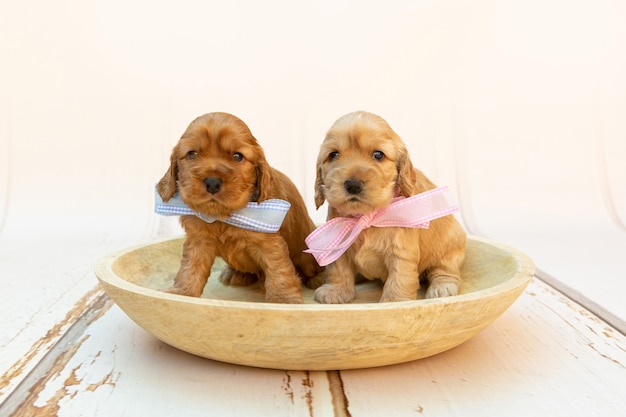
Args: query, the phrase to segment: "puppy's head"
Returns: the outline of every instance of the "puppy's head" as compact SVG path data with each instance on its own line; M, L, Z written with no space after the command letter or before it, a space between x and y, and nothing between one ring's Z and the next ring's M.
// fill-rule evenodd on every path
M250 201L262 201L268 198L270 180L270 170L263 151L245 123L236 117L226 113L210 113L199 117L191 123L174 148L170 158L170 167L157 185L157 189L164 201L170 200L178 190L181 199L194 211L222 218L243 207Z
M400 138L381 117L367 112L355 112L346 115L337 120L329 130L321 147L317 162L317 173L315 195L315 201L318 208L327 200L331 208L341 215L364 214L380 208L386 207L394 196L411 196L418 192L415 185L416 174L408 155L406 147Z

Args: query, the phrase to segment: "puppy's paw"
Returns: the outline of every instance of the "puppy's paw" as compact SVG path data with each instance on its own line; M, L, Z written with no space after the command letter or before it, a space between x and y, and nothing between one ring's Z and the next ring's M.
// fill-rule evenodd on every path
M271 303L294 304L303 304L304 302L303 298L301 295L295 294L294 295L285 297L286 296L267 296L266 294L266 302Z
M194 295L189 293L186 289L178 287L173 286L171 287L160 290L163 292L173 294L189 296L196 296Z
M425 297L428 298L435 298L442 297L458 295L459 287L458 279L453 277L446 277L442 276L434 279L430 284L426 292Z
M319 266L317 262L312 255L306 253L302 253L297 256L293 258L293 262L300 276L303 277L303 281L314 279L318 276L324 272L324 268Z
M258 277L256 274L248 273L243 272L234 270L229 267L225 267L219 277L219 281L224 285L229 286L239 287L251 285L258 281Z
M384 295L380 297L379 303L390 302L409 301L413 301L417 298L415 296L414 298L408 297L396 297Z
M321 303L332 304L339 304L348 303L352 301L356 296L356 290L354 287L350 288L341 287L336 285L330 284L325 284L315 290L314 296L315 300Z
M306 287L310 289L316 289L322 286L325 282L325 273L321 273L311 278L303 278L303 282Z

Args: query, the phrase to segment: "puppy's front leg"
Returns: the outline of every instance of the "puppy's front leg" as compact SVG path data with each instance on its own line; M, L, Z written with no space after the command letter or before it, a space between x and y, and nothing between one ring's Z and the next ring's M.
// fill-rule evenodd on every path
M165 290L166 292L183 295L197 297L201 296L208 279L215 257L215 251L213 245L205 239L193 239L188 236L183 246L183 254L181 262L181 266L174 280L173 286Z
M465 255L465 242L464 240L455 247L449 250L444 256L439 259L437 263L430 268L427 277L429 284L426 294L426 298L432 298L449 296L453 296L458 294L461 281L461 270Z
M383 291L380 302L390 302L416 300L417 296L417 292L420 286L418 272L418 266L416 262L411 260L402 259L394 255L389 261L387 266L389 273L388 277L384 284Z
M258 249L253 252L257 262L265 274L265 298L267 302L274 303L289 303L293 304L304 303L302 295L301 281L289 256L289 251L286 241L279 235L265 235L255 243Z
M327 266L325 271L326 275L326 283L315 290L314 297L319 303L337 304L348 303L356 297L355 276L355 270L353 265L349 258L344 254L333 263Z
M460 276L460 272L440 269L439 268L431 270L428 277L429 282L429 286L426 293L426 298L435 298L440 297L453 296L458 294L461 280Z

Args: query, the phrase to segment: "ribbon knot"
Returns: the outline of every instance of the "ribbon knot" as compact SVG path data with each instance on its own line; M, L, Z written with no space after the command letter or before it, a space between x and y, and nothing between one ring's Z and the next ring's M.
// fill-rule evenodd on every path
M394 198L388 207L356 217L338 217L332 219L316 229L304 240L310 249L304 251L314 256L320 266L328 265L340 257L352 244L357 238L361 231L370 227L393 227L428 228L430 221L459 211L459 207L451 202L447 194L449 188L444 186L409 197L402 197Z
M212 223L216 221L222 221L233 226L252 231L268 233L274 233L279 230L291 204L285 200L275 199L266 200L260 203L251 202L245 207L232 213L229 217L223 220L197 212L191 209L182 201L177 193L170 199L166 202L164 202L155 187L155 213L161 215L167 216L184 215L194 215L208 223Z

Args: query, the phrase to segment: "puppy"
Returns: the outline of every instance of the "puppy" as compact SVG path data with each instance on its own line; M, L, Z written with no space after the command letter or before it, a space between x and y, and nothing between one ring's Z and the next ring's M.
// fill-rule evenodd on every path
M381 279L384 283L381 302L409 300L416 300L421 278L429 283L426 294L427 298L456 295L461 281L460 270L465 257L466 234L460 225L451 214L432 221L427 229L396 227L371 227L362 231L352 245L333 263L326 267L326 283L315 290L315 299L322 303L348 303L356 297L355 276L362 276L369 279ZM393 198L401 196L408 197L436 188L434 184L412 165L405 145L400 138L381 117L367 112L353 112L338 119L329 130L321 147L317 163L317 174L315 190L315 202L318 209L327 199L329 205L328 218L360 216L387 207Z
M244 122L229 113L208 113L193 120L172 151L170 167L157 185L157 190L163 201L168 201L178 192L180 198L189 208L202 215L225 219L251 202L260 202L274 198L288 201L291 205L278 233L267 233L247 230L219 221L208 223L194 215L181 216L181 224L186 234L180 268L168 292L197 297L202 294L216 256L222 257L228 265L219 278L225 285L247 285L258 279L264 281L265 301L279 303L303 303L300 275L306 282L322 271L312 256L303 252L306 246L303 240L315 227L306 210L304 202L296 187L285 175L269 166L262 149Z

